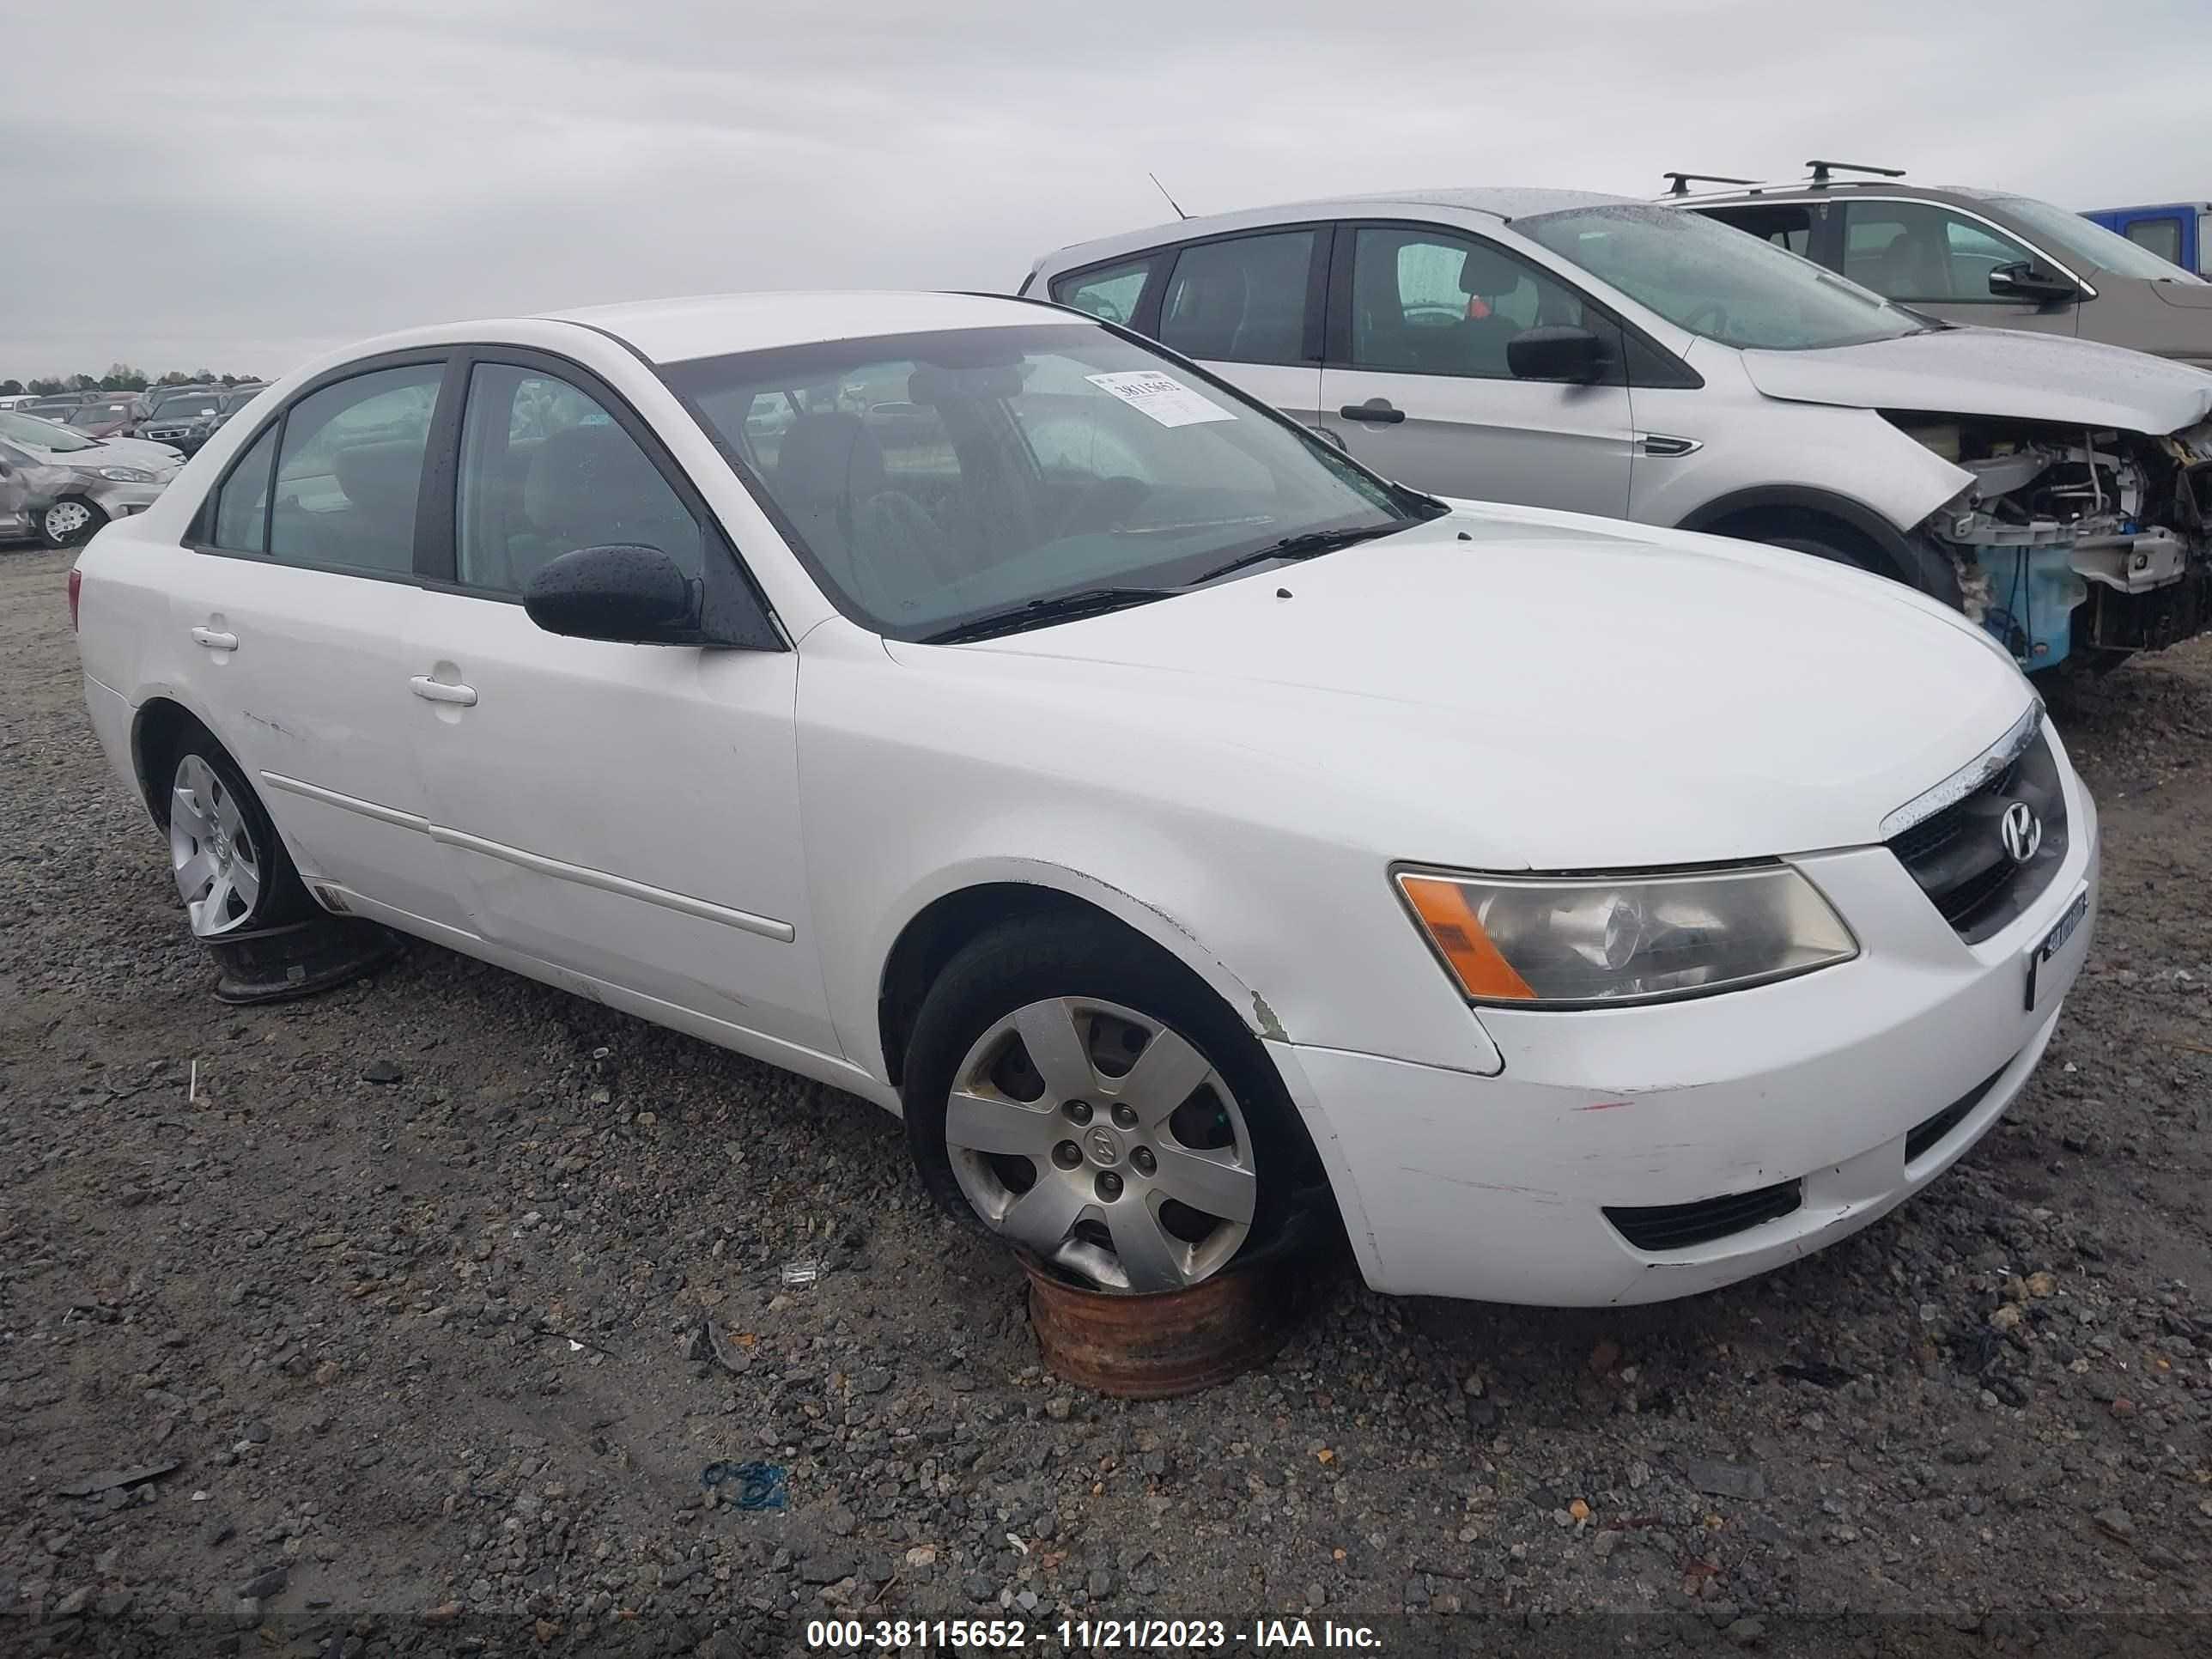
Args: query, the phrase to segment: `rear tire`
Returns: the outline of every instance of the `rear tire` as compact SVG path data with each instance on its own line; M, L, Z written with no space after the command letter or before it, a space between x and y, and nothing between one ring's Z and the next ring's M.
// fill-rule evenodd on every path
M168 840L172 875L194 936L209 941L280 925L314 914L316 908L263 806L232 758L204 728L185 730L151 773L161 781L156 816Z
M1318 1174L1318 1160L1276 1072L1258 1042L1207 985L1169 954L1105 919L1061 914L1015 920L979 936L952 957L922 1001L905 1068L903 1093L909 1148L924 1184L943 1206L969 1224L1097 1289L1126 1292L1181 1289L1291 1238Z

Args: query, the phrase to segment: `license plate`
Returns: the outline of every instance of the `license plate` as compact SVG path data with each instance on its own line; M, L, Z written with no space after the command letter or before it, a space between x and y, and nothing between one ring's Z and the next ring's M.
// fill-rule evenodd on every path
M2028 952L2024 1007L2032 1013L2037 1006L2039 969L2066 945L2085 918L2088 906L2088 893L2086 888L2078 893L2039 944Z

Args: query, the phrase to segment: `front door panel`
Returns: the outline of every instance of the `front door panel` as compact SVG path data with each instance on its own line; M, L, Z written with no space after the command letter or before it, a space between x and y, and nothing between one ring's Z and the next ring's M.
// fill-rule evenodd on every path
M564 638L538 629L517 603L452 593L426 592L400 684L410 704L411 739L428 781L434 837L467 910L466 927L491 942L769 1037L836 1054L807 915L799 835L794 726L796 654L622 644Z

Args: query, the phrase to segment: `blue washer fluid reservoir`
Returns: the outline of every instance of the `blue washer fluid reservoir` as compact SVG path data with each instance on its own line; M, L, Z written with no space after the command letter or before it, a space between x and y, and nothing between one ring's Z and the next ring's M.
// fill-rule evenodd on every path
M1976 557L1989 581L1990 596L1983 626L2009 649L2025 670L2033 672L2051 668L2064 659L2070 647L2072 611L2087 599L2087 584L2071 568L2069 548L2062 544L2035 548L1981 548Z

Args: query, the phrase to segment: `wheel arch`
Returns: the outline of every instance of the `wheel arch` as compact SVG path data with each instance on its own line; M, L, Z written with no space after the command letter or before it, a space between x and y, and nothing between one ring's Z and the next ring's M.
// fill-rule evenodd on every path
M160 768L162 758L173 754L178 738L192 731L203 732L237 762L237 755L208 721L179 699L165 690L145 697L133 714L131 735L131 766L143 802L157 826L167 827L166 798Z
M1031 860L1009 860L950 872L912 896L879 959L877 1030L884 1075L895 1090L900 1084L917 1013L931 983L955 952L981 933L1012 919L1054 912L1103 918L1165 952L1199 976L1257 1038L1283 1036L1265 1000L1173 916L1121 890L1065 866Z
M1708 501L1683 518L1675 527L1686 531L1756 539L1756 528L1763 522L1789 521L1802 526L1808 520L1831 524L1872 546L1888 565L1887 574L1956 609L1963 602L1957 575L1948 556L1920 537L1899 532L1885 516L1860 501L1837 492L1808 485L1759 485L1734 491Z

